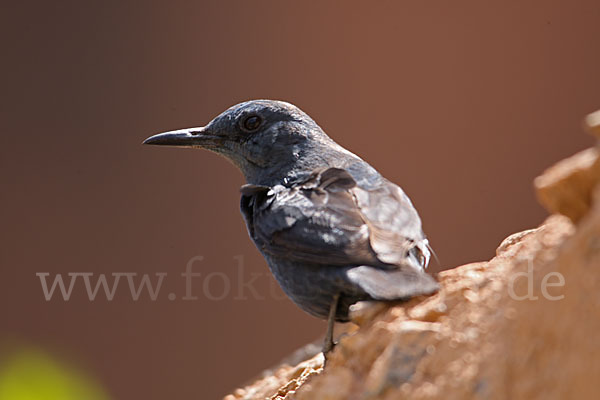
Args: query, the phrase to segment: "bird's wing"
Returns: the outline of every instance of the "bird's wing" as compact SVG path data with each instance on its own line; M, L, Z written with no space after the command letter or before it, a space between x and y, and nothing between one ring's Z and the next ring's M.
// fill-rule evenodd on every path
M414 251L425 241L418 216L411 203L398 186L384 180L374 188L365 189L358 186L354 178L345 169L330 168L314 173L306 180L291 187L277 186L270 188L252 185L242 187L242 210L251 236L262 251L275 256L283 256L290 259L333 265L366 265L392 269L396 266L408 265L418 269L422 268L428 257L421 257L421 251ZM416 255L418 262L410 262Z
M357 206L365 222L369 228L369 242L378 259L386 264L400 265L409 262L413 265L423 268L427 267L431 255L427 239L422 230L421 221L408 196L397 185L385 180L381 184L368 190L358 188L353 191Z

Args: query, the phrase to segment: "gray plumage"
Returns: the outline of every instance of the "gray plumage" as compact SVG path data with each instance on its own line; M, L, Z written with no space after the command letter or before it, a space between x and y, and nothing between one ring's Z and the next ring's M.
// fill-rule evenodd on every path
M287 295L304 310L317 317L328 318L333 305L333 314L338 321L348 321L348 307L357 301L371 299L385 301L403 300L418 295L434 293L438 287L434 279L424 273L430 258L430 250L417 213L406 194L396 185L387 180L368 164L330 139L310 117L293 105L281 101L257 100L239 104L228 109L204 127L169 132L150 137L143 143L204 148L225 156L241 170L248 183L241 188L241 209L250 236L267 261L273 274Z

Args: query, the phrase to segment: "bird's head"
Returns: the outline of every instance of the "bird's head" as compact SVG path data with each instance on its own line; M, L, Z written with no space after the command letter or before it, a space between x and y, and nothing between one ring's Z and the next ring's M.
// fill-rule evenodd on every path
M326 163L327 155L336 148L339 152L340 147L331 140L309 116L294 105L282 101L262 100L254 100L235 105L223 112L203 127L184 129L154 135L145 140L144 144L182 147L201 148L209 150L224 156L239 168L250 183L263 184L271 184L297 170L314 168Z

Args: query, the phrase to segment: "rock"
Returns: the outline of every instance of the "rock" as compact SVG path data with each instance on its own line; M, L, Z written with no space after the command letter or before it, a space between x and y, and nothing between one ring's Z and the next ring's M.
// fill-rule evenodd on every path
M589 134L596 136L600 140L600 110L595 112L588 115L584 120L584 128Z
M592 196L593 190L600 181L600 150L596 148L590 148L558 163L545 171L542 175L535 179L534 183L539 201L550 213L558 213L568 216L572 221L577 222L586 214L592 203Z
M500 244L494 258L489 261L464 265L438 274L441 290L433 296L413 299L402 304L361 303L352 307L351 316L358 327L354 332L344 335L329 356L326 368L322 368L322 357L318 355L298 363L291 361L246 387L226 396L224 400L245 399L347 400L360 399L534 399L597 398L600 393L600 347L596 341L600 326L600 198L598 150L589 149L555 165L536 180L539 198L549 210L563 214L550 216L540 227L511 235Z
M260 399L279 400L290 399L295 390L301 385L310 377L317 374L322 371L323 363L323 357L322 352L307 360L291 366L286 363L280 366L274 371L270 371L251 385L244 388L237 389L231 394L225 396L223 400L247 400Z
M539 201L550 213L558 213L568 216L572 221L577 223L588 211L593 201L592 194L600 179L600 146L579 152L571 157L561 161L545 171L542 175L535 179L534 184ZM596 111L584 119L584 129L591 134L600 138L600 111Z

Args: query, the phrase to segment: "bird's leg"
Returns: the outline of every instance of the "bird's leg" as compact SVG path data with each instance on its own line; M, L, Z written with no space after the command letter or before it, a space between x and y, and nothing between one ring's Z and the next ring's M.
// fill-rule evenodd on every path
M333 332L335 320L336 313L337 311L340 294L338 293L334 295L332 303L330 309L327 322L327 328L324 341L323 348L323 354L326 361L327 357L327 354L332 350L334 346L333 337Z

